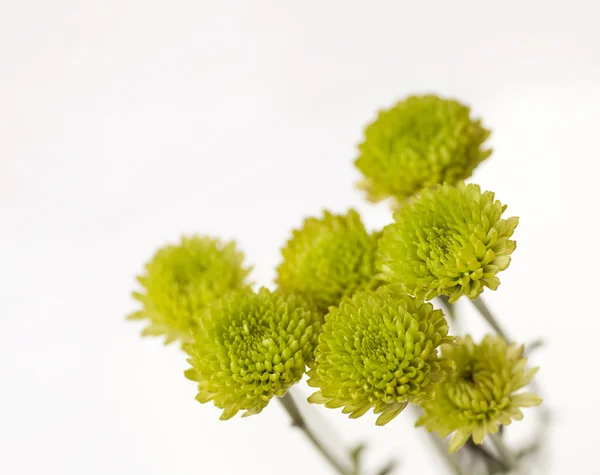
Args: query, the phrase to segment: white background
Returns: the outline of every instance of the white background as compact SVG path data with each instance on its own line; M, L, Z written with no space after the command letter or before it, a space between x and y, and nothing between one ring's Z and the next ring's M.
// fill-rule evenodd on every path
M0 473L11 475L62 474L327 474L327 468L274 403L260 416L220 423L216 408L195 402L195 386L181 375L187 364L177 348L139 337L140 326L123 320L135 306L129 296L136 274L158 246L176 240L183 233L202 233L237 239L254 268L254 282L271 286L280 247L304 216L356 206L371 229L390 220L386 205L369 206L352 186L359 177L352 164L363 127L377 111L410 93L431 91L465 100L493 131L491 142L496 151L472 178L509 205L507 213L521 216L513 265L501 275L500 290L486 293L487 300L517 338L527 341L543 336L547 346L534 355L547 406L555 415L549 439L548 475L598 474L598 300L598 149L600 97L600 39L596 1L435 2L263 1L242 2L107 0L93 2L0 0ZM388 454L401 458L400 474L439 475L445 469L407 412L383 429L374 427L372 414L351 422L336 410L318 412L347 444L371 438L370 467L383 462ZM486 330L465 302L464 319L477 335ZM508 428L513 441L536 417L530 409L524 421Z

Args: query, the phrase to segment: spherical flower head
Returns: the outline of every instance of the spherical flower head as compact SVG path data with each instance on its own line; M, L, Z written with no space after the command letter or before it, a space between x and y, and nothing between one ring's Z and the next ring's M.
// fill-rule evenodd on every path
M375 255L377 247L377 235L368 233L356 211L350 210L346 215L338 215L325 211L322 218L306 218L301 229L293 230L293 236L282 250L283 261L278 268L276 282L282 290L299 293L310 297L324 314L329 306L338 304L342 296L354 294L355 290L374 287Z
M479 345L474 343L470 336L458 340L455 346L445 345L442 350L443 355L456 362L456 371L436 387L435 398L420 405L426 411L417 422L417 426L424 426L430 431L439 431L439 436L444 437L456 431L450 443L450 452L454 452L464 445L471 435L475 444L481 444L487 433L497 433L500 424L507 425L513 420L521 420L524 416L519 408L539 405L542 400L537 395L527 392L515 393L530 383L538 368L525 369L527 361L523 356L523 347L515 344L508 344L502 337L487 335Z
M166 344L178 339L184 342L191 341L191 335L199 324L206 306L229 291L247 287L246 277L251 269L243 266L243 254L237 250L234 242L224 243L214 238L193 236L182 238L178 244L165 246L157 251L153 257L145 266L145 272L136 278L145 292L133 292L134 298L142 303L142 309L130 315L129 319L150 319L150 325L142 331L142 335L166 336Z
M258 293L239 291L228 294L211 306L203 325L197 329L194 342L183 347L189 355L192 368L186 371L186 377L198 383L197 400L202 403L213 401L215 406L223 409L221 420L231 419L238 411L245 411L244 417L261 412L273 396L284 396L288 389L302 378L308 362L313 359L322 320L321 315L312 307L310 302L298 296L262 288Z
M320 389L309 398L310 402L323 404L330 408L343 407L343 411L351 418L358 418L372 408L378 414L377 425L384 425L400 413L411 402L415 403L432 398L435 384L441 382L453 368L453 361L441 357L437 349L441 344L452 342L454 338L448 335L448 326L442 311L434 309L431 304L404 294L393 293L384 287L376 291L361 291L350 297L344 297L338 307L332 307L326 316L317 351L315 362L308 373L310 377L308 384Z
M366 179L358 185L367 192L370 200L378 201L392 196L400 203L425 188L445 182L454 183L469 177L478 164L492 153L482 145L491 133L479 121L470 118L470 108L456 101L444 99L434 95L409 96L391 108L380 112L376 120L365 129L365 141L359 146L360 154L355 163Z
M396 212L394 218L396 222L386 227L380 240L377 265L383 280L402 287L409 293L428 300L441 294L449 296L450 302L454 302L463 294L475 300L486 287L496 290L500 283L497 274L508 267L511 261L510 255L516 247L516 242L510 239L518 223L518 217L500 218L507 207L494 199L494 193L487 191L482 193L478 185L460 183L453 187L447 184L426 190Z

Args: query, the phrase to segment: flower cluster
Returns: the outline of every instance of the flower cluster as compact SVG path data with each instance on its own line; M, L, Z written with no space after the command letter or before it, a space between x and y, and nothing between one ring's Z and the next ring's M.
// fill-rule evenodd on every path
M487 191L482 193L479 186L460 183L454 187L446 184L424 191L395 213L394 218L396 222L385 227L379 246L377 265L383 279L389 283L399 285L413 295L427 299L440 295L447 295L453 303L463 294L475 300L486 287L496 290L500 282L496 274L508 267L511 261L510 255L516 247L516 242L510 239L518 223L518 217L503 219L502 215L507 207L496 200L494 193Z
M491 132L482 127L480 121L470 119L470 108L456 101L445 99L432 95L408 97L391 108L380 112L376 120L365 129L365 141L359 146L360 154L356 161L356 165L366 178L358 186L366 191L373 202L392 196L400 203L425 188L444 182L453 184L470 176L477 165L491 154L491 150L484 148L483 144Z
M433 309L432 305L404 294L394 294L384 287L376 291L361 291L350 297L344 297L339 306L330 308L320 337L314 366L308 373L310 377L308 385L319 388L308 400L332 408L343 407L343 412L355 418L364 414L371 408L380 415L377 420L378 425L386 424L403 410L409 402L417 403L432 398L435 384L444 380L455 364L449 359L440 357L437 349L441 344L452 342L454 338L448 335L448 326L442 311Z
M142 309L129 315L129 319L149 319L151 324L143 330L142 335L166 336L166 344L178 339L184 342L191 341L191 336L199 324L206 306L229 291L248 287L246 279L250 269L243 266L243 254L237 250L234 242L223 243L217 239L193 236L183 237L178 245L168 245L158 250L153 257L145 266L145 273L136 278L146 292L134 292L132 296L142 304Z
M450 337L447 319L429 300L445 295L448 308L462 296L477 300L485 288L496 290L500 283L498 274L509 266L517 243L511 239L519 221L517 217L503 218L506 207L490 192L462 181L492 152L483 145L490 132L470 116L469 108L455 101L429 96L412 96L385 111L367 128L356 164L365 177L362 185L372 200L395 199L394 222L375 232L368 232L356 211L307 218L284 246L275 281L278 289L253 291L247 281L249 270L235 244L204 237L190 237L158 250L138 279L144 291L133 294L143 307L128 318L150 320L143 335L166 335L167 342L180 339L191 366L184 374L197 383L197 400L221 408L224 421L243 411L243 417L260 413L274 397L280 398L294 421L312 437L287 391L307 373L308 385L316 389L308 401L341 410L352 419L374 410L377 425L387 424L411 403L424 410L416 424L445 437L454 434L448 448L453 453L471 439L480 445L487 434L523 417L520 408L541 404L541 397L521 390L531 382L538 368L527 369L522 347L490 334L477 344L469 337ZM498 328L481 301L476 307ZM346 471L328 456L340 474ZM358 474L358 451L353 457Z
M515 393L530 383L538 368L525 369L527 359L523 357L523 347L515 344L509 344L502 338L487 335L480 344L474 343L470 336L459 339L456 346L445 345L442 350L443 355L456 363L456 371L436 388L434 399L420 404L425 412L417 422L417 426L424 426L430 431L437 431L443 437L455 432L450 443L450 452L456 451L464 445L471 435L474 443L481 444L487 433L497 433L500 424L509 425L513 420L520 420L524 417L519 407L535 406L541 404L541 398L533 393L525 392Z
M283 261L278 268L276 282L282 290L299 293L311 298L322 311L326 313L328 306L337 305L343 296L352 295L356 290L374 287L375 257L377 246L377 236L367 232L357 212L351 209L346 215L336 215L326 211L322 218L307 218L304 222L302 228L294 231L292 237L282 251Z
M190 379L198 383L197 400L202 403L213 401L215 406L224 410L220 419L229 419L239 411L245 411L244 416L260 413L274 396L282 397L291 386L301 379L309 362L314 358L314 352L321 327L321 316L301 297L263 288L257 293L250 291L239 291L228 294L209 307L203 326L196 331L194 342L183 347L190 357L188 361L193 367L184 373Z

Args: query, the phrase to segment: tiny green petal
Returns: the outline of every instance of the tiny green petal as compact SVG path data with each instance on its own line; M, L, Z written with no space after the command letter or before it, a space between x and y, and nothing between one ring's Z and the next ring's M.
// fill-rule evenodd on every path
M542 398L532 393L521 393L513 396L511 401L516 405L522 407L531 407L540 405L542 401Z
M381 426L385 425L402 412L407 406L409 402L405 402L400 404L394 409L384 411L376 420L376 425ZM367 412L368 408L363 412L363 414Z
M449 445L449 452L452 453L456 451L462 447L466 443L470 436L470 431L462 429L456 432L452 438Z
M473 442L476 444L481 444L487 432L487 424L477 424L474 428L472 434Z
M528 369L530 370L525 371L518 384L517 389L520 389L528 385L532 380L535 375L539 370L539 367L536 367L532 368Z

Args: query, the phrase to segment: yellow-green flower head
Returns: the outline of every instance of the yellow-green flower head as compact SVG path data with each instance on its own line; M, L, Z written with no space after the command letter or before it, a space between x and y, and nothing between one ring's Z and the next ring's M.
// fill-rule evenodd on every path
M359 146L360 154L355 163L366 179L358 185L366 190L370 200L377 201L392 196L400 203L425 188L445 182L453 183L468 178L479 163L492 153L482 145L491 133L482 126L481 122L470 118L470 108L456 101L445 99L432 95L408 97L391 108L380 112L376 120L365 129L365 141Z
M509 425L513 420L521 420L524 416L519 408L539 405L542 400L537 395L527 392L515 393L530 383L538 368L525 369L527 359L523 357L523 346L507 343L502 337L487 335L480 344L475 344L470 336L458 340L456 346L444 345L442 352L444 356L455 361L457 370L443 382L436 386L435 399L420 404L425 412L417 422L417 426L424 426L430 431L439 431L439 436L444 437L456 431L450 443L450 452L454 452L464 445L471 435L475 444L481 444L487 433L497 433L500 424Z
M197 400L202 403L213 401L215 406L223 409L221 420L231 419L238 411L245 411L244 417L261 412L273 396L282 397L291 386L301 379L305 371L307 363L313 359L321 326L322 317L308 301L299 296L261 288L259 292L239 291L228 294L211 306L202 326L196 331L194 343L183 346L189 355L192 368L186 371L186 377L198 383Z
M518 217L500 218L507 207L494 198L494 193L487 191L482 193L478 185L458 183L455 188L447 184L423 191L395 213L394 218L396 222L385 227L380 240L377 265L381 273L380 277L391 284L399 285L411 294L428 300L440 294L449 296L450 302L454 302L463 294L475 300L486 286L495 291L500 283L497 274L508 267L511 261L510 255L516 247L516 242L510 239L518 223Z
M330 308L320 337L314 364L309 372L309 385L320 389L309 398L310 402L323 404L330 408L343 407L343 411L351 418L358 418L372 408L376 414L381 414L376 421L377 425L384 425L399 414L409 402L415 403L432 398L435 384L443 380L453 367L453 361L441 357L437 349L441 344L452 342L454 338L448 335L448 326L442 310L435 310L431 304L404 294L396 294L383 287L377 291L360 291L351 297L344 297L339 306Z
M325 211L322 218L306 218L301 229L293 230L293 236L282 250L283 261L278 268L276 282L282 290L303 294L311 298L322 311L326 311L329 306L338 304L343 296L352 294L357 290L374 286L375 257L377 246L377 236L367 232L357 212L351 209L346 215L338 215Z
M136 278L145 292L133 292L134 298L142 303L142 309L130 315L129 319L150 319L150 325L142 331L142 335L166 336L166 344L178 339L182 341L191 341L191 335L198 325L206 306L229 291L247 287L246 277L251 269L243 266L243 254L237 250L234 242L224 243L214 238L193 236L182 238L179 244L165 246L157 251L153 257L145 266L145 273Z

